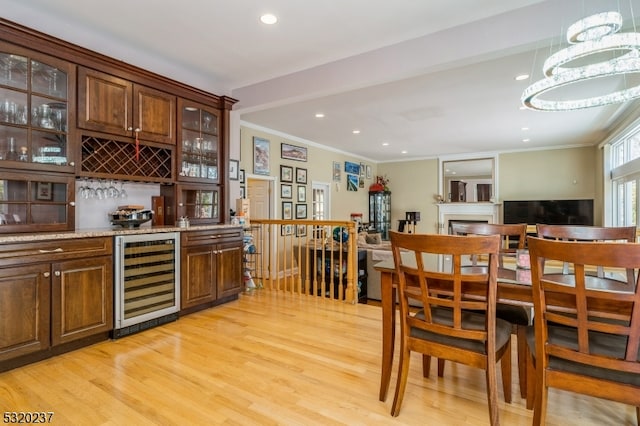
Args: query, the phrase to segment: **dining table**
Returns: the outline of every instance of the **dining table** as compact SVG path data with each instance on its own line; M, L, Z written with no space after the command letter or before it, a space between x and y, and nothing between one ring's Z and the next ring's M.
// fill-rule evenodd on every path
M385 402L389 386L394 354L396 323L397 277L394 260L391 258L375 264L373 268L381 273L382 341L382 352L381 381L379 393L379 400ZM531 279L531 270L526 267L518 267L518 262L514 260L498 268L497 279L497 302L517 306L523 306L533 310L533 295ZM621 291L628 291L628 287L623 274L616 273L606 276L598 276L594 275L587 278L586 286L591 289L600 288L615 289ZM481 283L475 283L467 287L465 293L472 297L481 297L486 294L486 290ZM573 285L573 277L571 273L558 272L552 274L569 285ZM620 314L626 314L613 307L593 306L613 312L611 318L615 318ZM477 271L478 266L468 268L469 273ZM562 271L562 265L554 267L556 271Z

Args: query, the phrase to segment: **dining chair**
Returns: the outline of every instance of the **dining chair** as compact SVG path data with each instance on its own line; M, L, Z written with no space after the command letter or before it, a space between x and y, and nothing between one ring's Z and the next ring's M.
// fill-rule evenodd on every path
M602 227L578 225L560 225L538 224L536 226L537 236L542 238L569 241L605 241L612 242L616 241L627 242L636 242L636 236L637 230L635 226L621 227ZM595 273L602 278L602 268L598 267ZM568 263L563 264L563 273L568 273ZM633 283L632 271L629 271L628 282Z
M497 234L501 236L501 242L499 258L499 268L503 268L505 257L512 257L514 261L517 250L526 248L527 224L493 224L478 222L452 222L451 230L454 235L492 235ZM496 309L496 317L512 323L512 332L516 334L518 372L520 393L522 398L526 398L526 329L531 323L530 309L520 306L498 303ZM442 376L444 372L444 363L439 359L439 375ZM472 267L478 263L472 259Z
M625 270L640 268L640 244L632 243L582 242L554 240L532 237L528 241L532 270L532 283L534 306L534 329L527 334L531 354L528 365L529 373L535 373L534 410L533 425L545 424L549 388L556 388L628 404L636 407L636 420L640 423L640 291L637 285L612 286L602 285L603 278L587 274L588 270L600 265L607 272L607 276L617 276L622 283L626 280ZM574 272L569 275L545 269L545 263L551 261L568 262Z
M397 276L400 302L401 346L399 370L391 413L394 417L399 414L407 382L411 351L425 354L427 363L431 356L485 369L490 422L493 426L499 424L496 369L496 362L501 361L502 383L506 401L511 402L511 350L510 341L511 323L496 318L495 313L497 293L497 273L500 239L499 235L485 236L470 236L407 234L391 231L390 236ZM479 255L487 256L489 261L487 270L463 275L461 270L462 256ZM429 260L435 255L447 255L452 257L452 267L450 271L440 271ZM466 289L474 285L481 287L480 294L467 294ZM418 310L411 308L412 302L420 302L423 308ZM423 375L428 378L429 370L423 369Z

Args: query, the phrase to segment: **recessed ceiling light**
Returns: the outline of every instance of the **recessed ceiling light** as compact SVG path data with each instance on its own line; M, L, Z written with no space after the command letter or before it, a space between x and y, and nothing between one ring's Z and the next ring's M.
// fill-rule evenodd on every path
M530 141L530 139L528 138L524 138L526 139L521 140L526 143Z
M351 132L354 134L359 134L360 132L360 130L356 130L358 129L354 130Z
M265 24L270 25L271 25L275 24L278 20L276 16L272 14L268 13L269 14L265 14L260 17L260 21Z
M521 110L527 110L529 109L522 105L518 108Z
M527 127L522 127L521 130L523 131L527 131L530 129Z
M522 74L515 77L516 82L517 81L520 81L525 80L529 78L529 74Z
M389 143L388 142L384 142L383 141L382 146L389 146Z
M402 150L401 152L402 154L406 154L409 152L406 150Z
M316 113L315 116L317 118L323 118L326 116L322 113Z

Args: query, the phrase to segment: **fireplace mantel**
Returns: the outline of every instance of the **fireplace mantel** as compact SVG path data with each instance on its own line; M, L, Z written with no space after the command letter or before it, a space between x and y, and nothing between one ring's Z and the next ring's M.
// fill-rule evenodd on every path
M462 220L485 221L488 223L499 223L499 204L493 203L437 203L438 211L438 232L442 234L448 233L448 225L450 220Z

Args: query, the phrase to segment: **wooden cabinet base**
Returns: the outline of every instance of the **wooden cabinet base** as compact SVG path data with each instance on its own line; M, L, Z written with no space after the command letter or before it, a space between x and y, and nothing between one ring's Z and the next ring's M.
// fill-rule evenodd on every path
M109 332L104 332L81 339L49 348L45 350L10 359L0 362L0 372L6 371L29 364L47 359L58 355L76 350L102 341L109 340Z
M195 306L191 306L180 311L180 316L186 315L192 313L213 307L239 299L239 294L235 294L230 296L220 299Z

